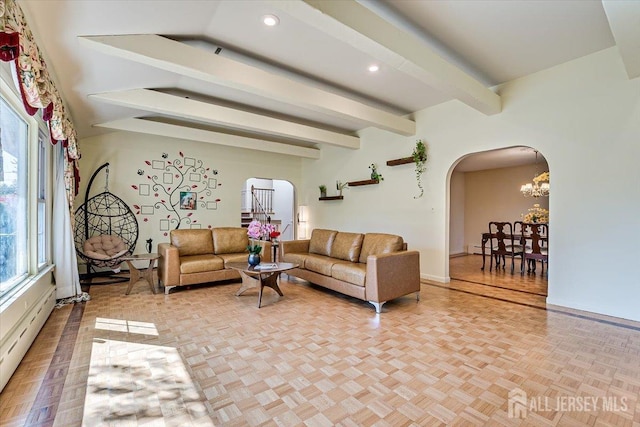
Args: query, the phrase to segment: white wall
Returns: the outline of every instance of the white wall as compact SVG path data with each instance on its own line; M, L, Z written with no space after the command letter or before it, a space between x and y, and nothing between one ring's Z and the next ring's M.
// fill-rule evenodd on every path
M281 155L182 140L125 132L116 132L81 140L82 157L80 165L82 179L79 197L75 200L78 207L83 201L85 188L92 173L105 162L110 162L110 191L122 199L131 207L143 203L147 204L155 198L143 197L131 186L150 182L146 177L152 173L164 172L152 169L146 162L161 158L162 153L168 153L167 160L181 159L180 152L186 157L202 160L204 165L210 168L208 178L213 169L217 170L218 187L210 193L209 199L221 199L214 211L198 207L190 216L205 228L209 226L240 226L241 191L246 180L255 176L267 176L296 183L300 181L300 159L292 156ZM157 250L157 244L168 241L168 231L160 230L159 221L167 216L166 210L156 209L153 215L137 215L140 231L136 253L145 253L145 240L153 237L153 250ZM102 172L91 187L94 195L104 188L104 176ZM180 228L190 228L189 224L183 223ZM144 171L142 176L137 174L138 168ZM156 200L160 200L164 196L160 193ZM194 191L203 190L201 186Z
M532 147L545 154L552 174L552 196L550 200L550 216L554 222L549 244L552 261L549 266L549 303L636 320L640 320L640 283L635 266L640 256L640 170L637 163L640 156L640 79L628 80L616 48L611 48L505 84L499 89L503 102L503 113L488 117L454 100L416 113L417 133L415 137L403 137L375 129L361 131L362 147L359 151L325 147L320 161L303 160L304 173L300 204L309 205L311 227L328 227L341 230L390 232L402 235L412 248L421 251L421 270L423 277L448 281L449 227L449 177L458 159L470 153L519 145ZM317 185L335 183L336 179L351 180L367 178L368 164L377 162L385 179L380 185L353 188L346 192L343 201L319 202ZM424 138L429 145L429 159L425 176L425 196L419 199L412 198L417 192L412 165L385 167L386 160L409 156L417 138Z
M465 242L465 220L466 216L465 207L465 200L466 196L465 185L465 173L453 171L450 183L451 190L450 193L450 240L449 255L465 253L467 249Z

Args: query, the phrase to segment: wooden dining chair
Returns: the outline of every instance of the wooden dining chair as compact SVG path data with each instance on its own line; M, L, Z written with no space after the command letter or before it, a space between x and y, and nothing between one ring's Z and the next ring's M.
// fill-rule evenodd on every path
M514 221L513 225L514 239L518 241L523 248L523 252L524 251L532 249L529 241L521 236L525 235L524 230L524 221ZM528 269L535 267L535 260L527 259L527 265ZM522 270L522 265L521 268Z
M544 274L544 264L548 262L548 224L528 223L522 223L521 236L521 240L528 242L525 246L521 262L521 275L524 275L524 266L527 261L527 272L535 272L535 264L540 259L542 267L541 274Z
M490 267L490 271L492 271L493 260L496 259L496 268L500 268L500 258L503 262L503 268L506 268L506 257L511 257L511 273L514 274L515 257L519 256L522 257L524 251L522 246L519 241L520 237L514 236L513 225L509 222L497 222L493 221L489 223L490 248L491 254Z

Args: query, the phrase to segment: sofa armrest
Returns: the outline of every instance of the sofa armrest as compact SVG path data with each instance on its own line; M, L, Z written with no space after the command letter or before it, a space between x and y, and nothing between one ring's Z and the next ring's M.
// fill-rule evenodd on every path
M158 277L164 287L171 286L175 286L180 284L180 259L178 247L173 246L169 243L159 243L158 248L159 257L158 264Z
M280 241L280 247L281 251L280 254L282 260L285 254L290 253L309 253L310 240L308 239L306 240L302 240Z
M420 272L419 251L402 251L392 253L368 256L367 261L367 269L365 285L365 296L367 300L379 303L391 300L410 293L420 291Z

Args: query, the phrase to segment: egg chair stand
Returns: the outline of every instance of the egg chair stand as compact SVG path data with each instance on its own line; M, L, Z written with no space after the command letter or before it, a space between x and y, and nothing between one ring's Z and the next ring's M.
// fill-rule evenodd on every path
M137 219L134 214L125 202L115 195L109 192L109 163L107 162L97 169L90 178L85 194L84 203L75 211L75 224L74 237L77 254L86 262L87 268L86 274L81 275L81 281L91 283L94 277L107 276L100 284L108 284L129 281L128 277L117 276L124 258L132 255L136 245L139 231ZM106 168L106 183L104 191L94 196L89 198L92 184L99 172ZM98 272L96 268L113 270Z

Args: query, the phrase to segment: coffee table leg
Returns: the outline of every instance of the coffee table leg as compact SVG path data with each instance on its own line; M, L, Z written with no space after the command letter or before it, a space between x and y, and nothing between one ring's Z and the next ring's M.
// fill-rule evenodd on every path
M240 288L234 295L238 296L245 292L246 290L254 288L258 286L259 286L259 281L256 277L252 277L248 275L242 271L240 271L241 278L242 280L242 284Z
M265 287L269 287L273 289L281 296L284 296L278 285L277 280L280 273L276 272L269 275L265 277L260 273L260 288L259 293L258 308L262 307L261 306L261 301L263 289Z
M125 295L129 295L132 289L134 284L138 281L140 277L140 273L138 269L134 266L132 262L128 260L124 261L128 264L130 273L130 280Z
M156 259L150 259L149 261L149 265L145 272L145 277L148 282L148 283L153 294L156 294L155 285L153 277L153 271L155 260Z

